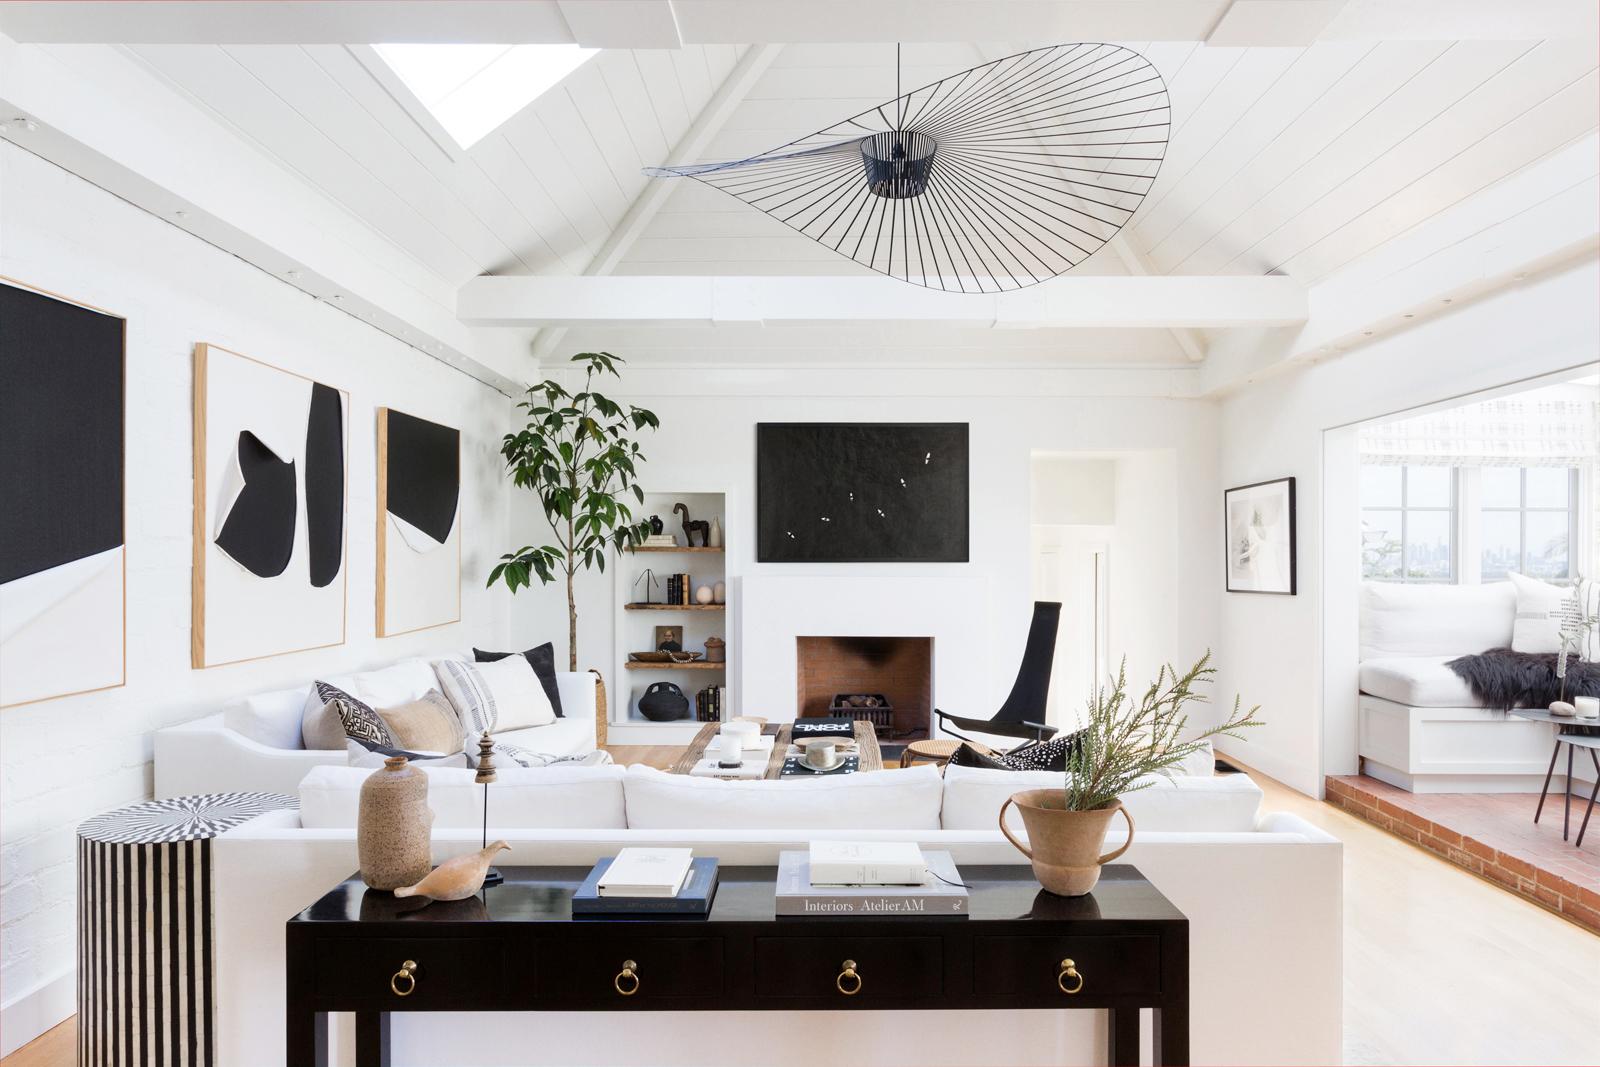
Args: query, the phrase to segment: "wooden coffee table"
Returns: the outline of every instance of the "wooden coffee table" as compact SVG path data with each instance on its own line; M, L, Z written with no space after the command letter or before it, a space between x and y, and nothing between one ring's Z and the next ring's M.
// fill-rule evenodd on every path
M854 733L858 751L860 772L883 770L881 753L874 729L869 723L859 721L854 723ZM762 730L763 734L776 737L763 779L778 779L788 749L792 741L792 723L768 723ZM684 755L672 769L672 773L687 775L704 757L708 747L718 733L721 723L706 723L688 746Z

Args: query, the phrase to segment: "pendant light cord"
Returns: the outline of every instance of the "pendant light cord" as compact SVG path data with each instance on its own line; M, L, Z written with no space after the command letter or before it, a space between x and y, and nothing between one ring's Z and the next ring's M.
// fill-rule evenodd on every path
M896 73L897 119L896 132L903 132L903 98L901 92L901 44L897 42L896 47Z

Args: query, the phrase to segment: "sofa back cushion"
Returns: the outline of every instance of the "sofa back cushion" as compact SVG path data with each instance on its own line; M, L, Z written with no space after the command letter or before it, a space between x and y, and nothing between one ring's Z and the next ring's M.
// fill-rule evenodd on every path
M497 781L489 786L489 833L494 836L496 827L558 829L626 829L622 768L614 765L594 767L498 768ZM344 766L318 766L306 775L299 787L301 825L307 829L354 829L357 824L360 788L372 769ZM424 768L429 779L428 804L435 813L434 829L480 827L483 819L484 787L474 784L475 772L469 769ZM527 856L519 862L536 862Z
M629 766L624 781L628 826L635 829L767 829L786 830L819 828L937 830L943 785L938 767L926 766L911 769L800 780L726 781L672 774L639 765Z
M301 685L293 688L255 694L236 699L223 706L223 725L261 744L280 749L302 749L302 710L306 703L309 685Z
M1362 586L1360 610L1360 660L1383 659L1412 656L1452 656L1478 653L1511 644L1517 597L1510 581L1479 585L1418 584L1366 582Z
M1138 830L1182 832L1248 832L1254 829L1263 792L1244 774L1213 777L1155 777L1151 785L1124 795L1124 802ZM1013 793L1027 789L1064 787L1064 775L1056 772L1019 772L951 766L945 769L941 826L947 830L995 830L1001 806ZM1008 825L1021 837L1022 821L1015 813L1008 813ZM1112 830L1123 828L1121 817L1113 819Z

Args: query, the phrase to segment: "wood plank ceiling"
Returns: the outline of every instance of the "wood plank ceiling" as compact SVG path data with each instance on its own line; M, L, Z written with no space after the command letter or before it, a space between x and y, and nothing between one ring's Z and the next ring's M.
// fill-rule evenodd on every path
M1170 146L1157 183L1116 250L1106 249L1079 269L1097 273L1253 274L1284 273L1310 286L1467 197L1593 131L1600 122L1600 92L1593 41L1477 41L1322 42L1309 47L1231 48L1184 42L1132 42L1167 79L1174 111ZM582 274L649 180L639 168L665 160L733 69L744 49L733 45L690 46L676 51L607 50L456 160L440 149L345 46L136 45L128 50L445 280L458 284L480 274ZM911 325L902 330L679 330L667 338L628 331L571 331L562 348L593 343L637 347L637 358L679 361L837 362L841 345L875 349L889 361L937 363L983 351L996 363L1186 364L1187 357L1168 331L930 331ZM743 204L688 179L679 183L620 259L617 274L862 274L859 267ZM736 159L787 142L894 96L894 47L874 44L786 44L712 139L704 159ZM909 89L1029 45L908 44L903 82Z

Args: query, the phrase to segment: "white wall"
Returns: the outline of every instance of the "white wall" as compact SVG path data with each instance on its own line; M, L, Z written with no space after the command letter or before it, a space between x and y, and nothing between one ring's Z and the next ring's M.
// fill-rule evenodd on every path
M1247 741L1224 741L1217 747L1308 794L1321 795L1324 679L1345 666L1322 663L1325 617L1353 625L1358 574L1342 550L1337 560L1323 552L1324 432L1342 426L1596 361L1600 348L1600 314L1595 299L1600 273L1593 260L1556 274L1540 277L1325 363L1282 374L1226 398L1220 412L1220 468L1223 487L1292 475L1297 478L1299 595L1293 597L1221 593L1218 693L1242 692L1246 701L1262 704L1264 725L1252 731ZM1333 446L1354 450L1352 434L1330 436Z
M0 145L0 273L108 310L127 319L127 686L13 708L0 713L0 805L4 811L0 866L0 1026L6 1052L72 1012L74 826L92 813L150 797L152 730L215 712L227 698L435 650L503 640L508 614L505 595L483 590L484 575L506 540L506 505L496 450L509 416L509 400L496 392L23 150ZM350 391L347 641L343 646L204 671L189 669L192 345L211 341ZM463 431L463 618L461 624L380 641L374 637L375 407L387 404Z
M1163 603L1139 609L1170 612L1174 621L1172 659L1196 655L1214 641L1216 566L1202 565L1221 558L1220 505L1215 466L1215 404L1205 401L1075 393L1071 377L1038 376L1034 393L1000 395L981 372L928 369L886 373L848 370L732 372L625 367L623 387L598 386L610 395L649 407L661 417L661 431L646 437L643 484L727 491L728 573L814 577L861 576L908 578L936 584L953 575L980 580L987 589L987 604L974 604L988 640L968 653L969 668L980 679L974 690L988 695L983 707L944 710L986 716L995 711L1014 678L1031 614L1030 461L1034 452L1168 450L1174 471L1160 514L1177 560ZM963 564L759 564L755 562L755 424L784 421L961 421L970 423L970 562ZM613 584L610 570L580 576L579 662L605 670L615 662ZM556 584L517 594L511 626L519 647L546 640L565 645L564 590ZM535 500L520 492L512 505L513 542L536 543L546 530ZM840 360L870 356L867 348L838 351ZM749 707L741 712L766 715L768 709ZM851 605L842 602L837 609L846 618ZM740 653L730 640L730 661ZM625 347L609 349L626 359Z

